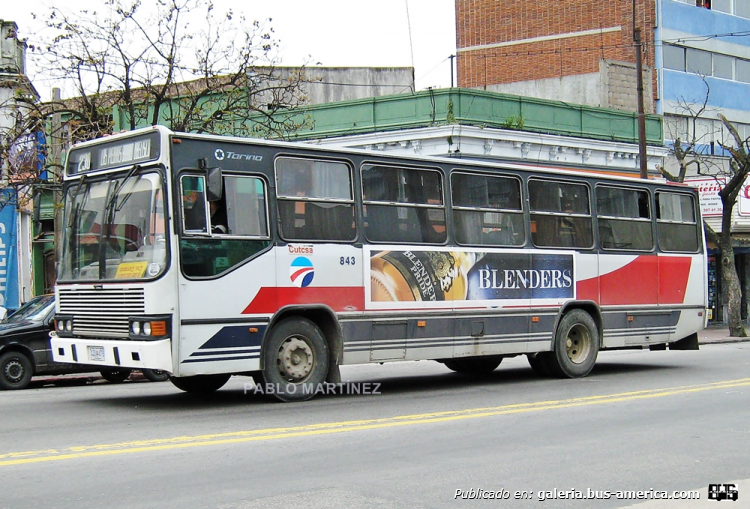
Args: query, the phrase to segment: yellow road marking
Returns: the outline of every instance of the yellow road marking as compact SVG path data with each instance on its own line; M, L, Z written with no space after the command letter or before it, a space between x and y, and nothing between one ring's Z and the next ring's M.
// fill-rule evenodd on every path
M178 437L72 447L61 449L13 452L0 454L0 467L5 466L66 460L71 459L207 446L320 435L404 426L436 423L537 411L656 398L712 390L746 386L750 386L750 377L706 384L682 386L584 397L459 410L397 416L384 418L312 424L308 425Z

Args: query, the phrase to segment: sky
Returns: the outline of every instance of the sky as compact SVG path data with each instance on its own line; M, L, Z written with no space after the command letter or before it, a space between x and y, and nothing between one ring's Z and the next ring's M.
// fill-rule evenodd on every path
M319 62L325 67L415 67L416 90L449 87L451 83L450 55L455 54L455 8L452 0L214 0L216 14L232 8L235 14L243 13L248 20L264 20L269 18L280 46L281 65L290 66ZM0 3L0 19L16 22L19 28L19 37L31 39L44 27L31 13L44 17L51 5L74 14L83 5L89 9L103 0L89 0L83 3L78 0L5 0ZM29 68L30 77L44 100L49 98L52 84L42 76L43 71Z

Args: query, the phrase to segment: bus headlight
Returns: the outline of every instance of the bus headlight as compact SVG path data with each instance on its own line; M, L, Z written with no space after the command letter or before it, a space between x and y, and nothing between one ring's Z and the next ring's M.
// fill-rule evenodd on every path
M172 320L170 315L158 315L154 316L131 317L129 320L129 338L135 340L152 340L165 338L171 336L171 324Z
M70 315L55 315L54 319L55 323L55 329L59 337L72 337L73 325L73 317Z

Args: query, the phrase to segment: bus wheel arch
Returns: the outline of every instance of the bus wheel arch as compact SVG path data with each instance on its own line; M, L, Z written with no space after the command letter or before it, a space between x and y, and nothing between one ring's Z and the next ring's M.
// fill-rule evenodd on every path
M311 305L307 306L286 306L280 309L272 318L269 324L268 331L270 332L275 325L285 318L298 317L305 318L313 322L321 331L326 341L329 352L329 371L326 381L332 383L341 383L339 366L343 358L343 335L340 324L335 313L330 307L323 305ZM261 354L261 371L264 367L264 351L266 344L267 333L264 339Z

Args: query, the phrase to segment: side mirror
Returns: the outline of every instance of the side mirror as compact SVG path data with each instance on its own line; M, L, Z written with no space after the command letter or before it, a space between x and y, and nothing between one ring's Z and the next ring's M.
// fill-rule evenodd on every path
M223 194L223 186L222 169L218 166L213 168L208 168L207 171L206 197L209 202L220 200Z

